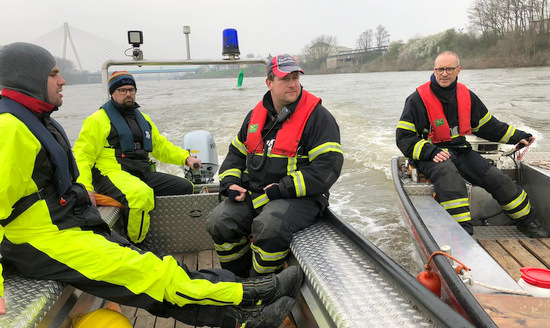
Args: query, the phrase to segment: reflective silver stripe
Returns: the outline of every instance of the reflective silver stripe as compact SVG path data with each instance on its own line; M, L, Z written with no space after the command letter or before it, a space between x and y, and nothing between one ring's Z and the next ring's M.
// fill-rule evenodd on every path
M520 205L526 198L527 196L526 192L522 190L522 191L518 197L510 202L504 206L502 206L502 209L506 211L510 211L514 209Z
M470 221L471 219L471 213L469 212L465 212L463 213L452 215L452 216L456 221L457 222L463 222Z
M222 244L214 244L215 246L215 250L218 251L228 251L237 246L246 244L248 241L248 239L246 237L242 237L240 241L236 243L231 243L227 242Z
M459 198L461 199L456 199L443 202L440 203L443 208L447 210L449 209L453 209L466 206L469 206L468 198Z
M413 159L418 160L420 159L420 155L423 147L427 142L426 140L422 139L416 143L413 150Z
M271 253L264 251L260 248L257 246L251 243L251 247L254 252L259 255L262 260L265 261L276 261L284 259L288 254L290 250L288 249L284 251Z
M410 131L417 133L416 129L413 123L412 123L405 121L399 121L397 128L399 128Z
M295 172L290 175L292 176L296 192L296 197L302 197L306 195L306 185L303 176L302 172L298 171Z
M472 132L476 132L485 124L492 118L492 114L489 112L487 112L487 113L479 122L478 126L474 128L472 128Z
M263 195L256 197L258 198L253 199L253 206L255 209L260 207L268 203L269 202L269 198L264 194Z
M343 154L343 152L340 144L335 142L328 142L318 146L313 149L308 153L310 162L314 160L318 156L331 151L338 152Z
M290 157L288 158L287 169L287 175L290 175L297 170L297 158L295 157Z
M242 249L238 252L232 254L226 255L220 255L218 252L218 257L220 261L221 262L225 262L223 263L234 261L240 258L250 250L250 245L248 245Z
M512 137L516 130L516 128L511 126L509 126L505 135L503 136L499 142L503 143L507 143L511 137Z
M247 151L246 147L238 138L238 136L237 135L233 141L232 140L232 145L240 151L243 155L247 155Z
M220 181L224 179L225 177L230 176L234 176L240 179L242 175L242 172L238 169L231 169L224 171L225 172L219 174L219 177Z
M531 207L530 202L528 202L524 209L520 211L512 213L507 212L508 215L513 219L518 219L523 217L529 214L531 210Z
M253 266L255 271L261 274L266 274L270 273L275 272L283 267L284 263L280 265L274 266L262 266L259 264L257 262L255 258L253 258Z

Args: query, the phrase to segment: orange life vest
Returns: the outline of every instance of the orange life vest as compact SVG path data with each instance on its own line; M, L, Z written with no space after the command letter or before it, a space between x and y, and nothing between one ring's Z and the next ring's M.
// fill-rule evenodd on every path
M308 119L311 113L317 104L321 103L321 99L311 94L302 89L302 96L294 112L289 119L284 122L281 128L278 132L271 153L291 157L295 156L299 142ZM262 100L254 107L248 127L247 139L245 143L249 154L253 152L260 153L263 151L263 142L261 133L265 125L267 119L268 111L263 105Z
M434 144L451 140L450 128L444 113L443 107L441 103L430 88L430 81L416 88L418 91L426 108L432 129L428 136ZM470 93L466 86L458 82L456 94L458 107L459 131L460 135L463 136L471 133L471 102Z

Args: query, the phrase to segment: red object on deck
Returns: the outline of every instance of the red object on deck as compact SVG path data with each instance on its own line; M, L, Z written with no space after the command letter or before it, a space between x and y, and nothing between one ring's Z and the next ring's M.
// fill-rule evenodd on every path
M425 269L427 270L421 272L417 277L417 280L421 283L427 288L439 297L441 297L441 280L439 276L435 273L429 269Z

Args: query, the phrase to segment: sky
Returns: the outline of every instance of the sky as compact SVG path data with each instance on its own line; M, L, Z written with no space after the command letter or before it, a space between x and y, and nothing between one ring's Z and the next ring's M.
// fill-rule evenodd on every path
M88 44L86 49L97 49L102 40L107 44L128 48L127 30L142 30L145 42L141 47L145 58L156 59L186 59L187 53L183 25L191 26L189 38L191 59L221 59L222 31L227 28L237 29L241 58L249 54L262 57L284 53L299 55L304 47L320 35L335 36L339 46L356 48L356 41L362 32L383 25L389 33L391 41L406 41L412 38L434 34L453 28L466 31L468 24L468 9L473 0L305 0L283 1L245 0L98 0L89 1L67 0L1 0L2 14L0 21L0 45L16 42L36 42L44 39L46 35L67 23L70 29L84 31L98 40ZM87 41L77 33L71 32L76 48ZM62 45L55 50L49 50L59 57L62 52ZM98 49L95 57L101 57L102 50ZM59 37L61 44L63 37L61 31ZM72 56L69 48L67 56Z

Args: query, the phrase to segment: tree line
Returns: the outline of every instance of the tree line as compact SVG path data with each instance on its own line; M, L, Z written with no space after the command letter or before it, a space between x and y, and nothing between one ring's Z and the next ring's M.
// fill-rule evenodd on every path
M550 65L550 14L548 0L474 0L468 10L469 27L465 30L450 29L434 35L410 39L405 43L401 41L390 41L390 34L382 24L373 29L367 29L358 36L356 43L357 51L363 50L365 55L354 65L329 69L326 65L328 56L337 54L336 50L338 46L336 36L322 35L315 38L303 48L299 56L302 65L311 73L355 72L430 69L436 56L440 51L449 50L457 52L461 58L461 63L471 68L542 66ZM366 50L387 46L387 51L383 53Z

